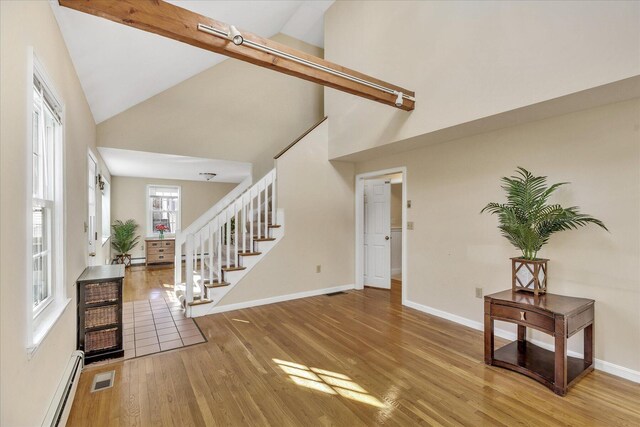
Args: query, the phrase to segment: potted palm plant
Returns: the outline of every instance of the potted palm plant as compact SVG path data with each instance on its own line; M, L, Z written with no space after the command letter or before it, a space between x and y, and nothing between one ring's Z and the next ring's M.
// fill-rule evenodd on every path
M498 216L500 232L513 245L522 251L522 256L512 258L512 291L528 291L538 295L546 292L548 271L547 266L548 259L537 258L538 252L548 242L551 235L560 231L575 229L592 223L608 231L603 222L586 214L581 214L578 207L564 208L558 204L548 204L549 197L560 187L569 183L563 182L547 186L547 177L534 175L522 167L518 167L515 176L501 178L507 197L507 203L488 203L482 210Z
M131 266L131 256L130 251L137 246L140 237L136 233L138 225L132 218L124 222L117 220L112 224L113 235L112 233L112 246L118 253L116 256L115 261L119 264L125 264L125 266Z

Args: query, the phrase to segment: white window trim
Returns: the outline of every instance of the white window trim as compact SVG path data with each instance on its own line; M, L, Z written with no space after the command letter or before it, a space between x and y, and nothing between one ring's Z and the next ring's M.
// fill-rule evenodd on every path
M28 356L32 357L35 352L69 305L71 299L67 297L65 260L66 246L65 231L66 225L64 187L65 179L64 160L66 128L65 123L66 111L64 102L55 90L51 80L31 46L28 50L27 65L27 95L27 146L31 147L32 141L33 93L33 80L36 75L50 95L54 98L60 109L59 113L62 124L59 129L58 142L54 147L54 172L55 176L54 189L55 198L52 249L55 255L56 266L53 279L52 298L40 308L34 312L33 307L32 245L26 244L26 309L26 322L27 326L26 347ZM32 180L33 170L31 150L27 150L26 165L25 194L28 194L26 212L31 213L33 204L32 190L33 186ZM27 214L25 237L29 243L33 232L32 215Z
M104 206L104 201L101 197L101 229L102 227L101 233L102 240L101 241L103 246L108 242L111 236L111 216L109 216L109 224L107 224L108 231L107 235L102 234L102 231L104 231L104 224L105 222L103 204ZM109 200L109 211L111 208L111 190L110 181L105 178L104 175L101 175L105 183L108 188L109 194L108 198ZM102 195L104 195L103 190L101 190Z
M178 193L178 211L176 221L176 233L167 233L166 236L175 236L181 229L182 201L181 186L172 185L152 184L147 184L145 192L145 196L147 200L146 205L146 229L147 237L152 238L157 238L159 235L159 233L152 229L153 222L151 217L152 207L151 199L149 196L151 186L152 187L160 187L177 189Z

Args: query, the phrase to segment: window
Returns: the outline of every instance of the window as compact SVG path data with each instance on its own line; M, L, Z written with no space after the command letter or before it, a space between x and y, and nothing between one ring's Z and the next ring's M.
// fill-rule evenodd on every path
M56 262L53 244L56 238L55 225L59 220L55 209L56 201L56 146L60 144L59 140L61 133L61 120L56 110L57 106L53 101L51 96L45 92L44 86L39 79L35 76L33 90L32 143L32 264L33 307L34 315L38 314L53 300Z
M28 231L26 237L28 242L26 266L27 306L32 315L27 318L27 350L30 357L70 303L65 290L64 229L65 216L63 194L64 187L63 176L63 164L64 142L63 137L64 109L45 74L42 66L32 52L33 61L30 65L33 85L29 93L28 105L30 109L31 121L29 125L27 146L31 147L25 179L28 183L27 190L30 194L30 202L26 212Z
M162 186L148 185L148 207L147 230L149 236L158 235L158 231L156 230L156 226L162 224L169 228L167 234L175 234L180 228L180 187L174 186Z
M101 185L102 187L102 244L104 245L110 237L111 232L110 209L110 183L102 177L103 181Z

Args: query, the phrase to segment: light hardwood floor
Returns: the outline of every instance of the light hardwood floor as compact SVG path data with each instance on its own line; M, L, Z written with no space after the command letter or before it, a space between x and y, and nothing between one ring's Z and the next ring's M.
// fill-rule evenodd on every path
M334 296L320 296L198 318L197 322L209 341L205 344L88 369L82 375L69 422L71 426L365 426L375 425L406 426L422 425L467 426L561 425L640 426L640 385L597 371L587 376L562 399L532 380L512 372L483 365L483 333L401 306L398 284L390 291L368 288ZM127 284L132 295L148 295L161 290L156 284L171 283L172 269L140 270L129 273ZM89 392L94 373L116 369L116 382L113 388L95 393Z

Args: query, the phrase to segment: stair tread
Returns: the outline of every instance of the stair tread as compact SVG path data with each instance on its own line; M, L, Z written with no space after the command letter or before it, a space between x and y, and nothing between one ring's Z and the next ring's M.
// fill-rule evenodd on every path
M277 238L269 237L254 237L254 241L275 241L276 239Z
M205 304L213 303L213 300L208 299L204 298L205 299L198 299L193 301L187 304L190 306L204 305Z
M206 283L204 286L209 289L227 286L231 285L230 284L229 282L215 282L211 283Z
M237 253L239 254L237 255L242 256L255 256L260 255L263 253L261 252L249 251L243 252L241 251Z
M271 228L279 228L282 226L278 224L269 224L268 227Z
M236 271L245 270L246 268L247 267L237 266L233 266L229 267L222 267L222 271Z

